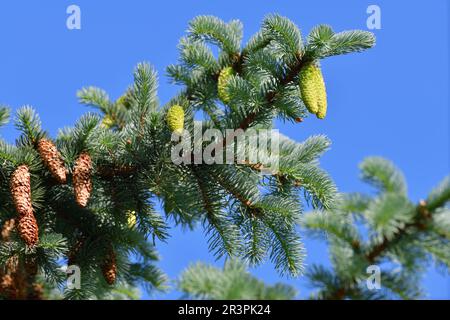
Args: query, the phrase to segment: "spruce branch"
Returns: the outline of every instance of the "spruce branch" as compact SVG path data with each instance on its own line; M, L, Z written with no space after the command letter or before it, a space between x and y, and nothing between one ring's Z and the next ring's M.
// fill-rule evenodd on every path
M430 193L429 200L422 200L414 206L405 197L405 182L402 173L390 162L379 157L366 159L361 165L362 178L372 184L376 185L379 193L373 198L359 194L351 194L341 197L337 207L324 213L309 213L302 221L302 225L315 234L326 231L335 272L321 268L312 268L307 272L312 284L319 289L317 297L323 299L385 299L393 295L408 299L420 297L421 292L418 282L420 274L420 264L432 257L439 263L449 266L450 262L448 255L444 253L449 241L448 234L444 231L450 217L447 207L450 200L448 177ZM376 264L386 266L381 275L383 290L378 293L371 292L363 284L365 267ZM368 229L369 241L363 241L356 230L362 221ZM402 265L400 273L388 268L396 261ZM444 229L436 228L436 223L443 223Z
M210 249L219 257L223 255L237 255L259 264L267 254L280 273L294 275L302 273L303 248L295 226L301 212L301 199L297 187L303 188L307 200L329 209L337 199L335 185L324 171L319 168L318 158L330 145L325 137L313 137L302 144L284 141L280 155L281 170L263 179L257 170L267 169L260 163L249 163L211 166L192 164L175 165L171 159L172 131L184 129L190 133L194 131L194 113L204 111L203 128L239 129L246 133L249 128L271 129L276 116L292 122L304 117L307 111L299 87L299 74L306 65L317 62L321 56L303 42L300 31L291 20L277 15L271 15L264 19L261 30L242 48L242 24L236 20L225 22L213 16L199 16L190 22L187 36L181 39L179 64L168 67L169 78L185 87L164 106L160 106L157 96L157 74L148 63L140 63L134 70L133 82L117 100L112 101L104 90L89 86L77 92L80 102L96 108L100 114L89 113L80 118L73 127L61 130L54 142L46 135L34 110L28 107L19 110L16 125L22 133L15 146L0 142L0 220L11 217L15 211L9 192L9 178L19 165L27 165L31 173L31 200L44 244L56 254L62 254L56 237L45 238L51 234L60 234L69 248L70 256L83 268L82 289L65 291L66 298L82 298L103 297L115 281L133 283L150 281L149 289L157 287L162 281L153 264L158 258L148 247L147 238L165 240L168 234L164 220L154 210L154 199L162 199L166 216L184 227L193 228L201 221L209 238ZM336 54L362 50L372 44L360 33L331 36L330 53ZM58 156L67 172L66 184L56 183L47 170L51 162L50 156ZM58 263L50 253L40 247L38 264L49 270ZM52 152L39 153L35 145L45 136ZM234 137L224 136L221 152L233 142ZM136 265L129 260L133 253L145 261ZM0 121L5 122L6 114L2 107ZM195 152L187 151L188 158L195 160ZM210 44L218 46L218 55L210 48ZM131 212L135 222L127 223ZM58 277L49 271L49 277Z

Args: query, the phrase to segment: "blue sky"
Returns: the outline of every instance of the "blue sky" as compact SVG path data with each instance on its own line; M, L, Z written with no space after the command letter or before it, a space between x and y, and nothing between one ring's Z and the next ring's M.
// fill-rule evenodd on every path
M279 13L292 19L306 35L313 26L320 23L330 24L337 31L349 29L366 29L366 8L373 3L381 8L381 30L376 30L377 47L364 53L330 58L321 63L328 90L329 112L326 121L320 121L311 117L301 124L278 124L281 132L301 142L311 134L324 133L333 141L332 149L323 157L322 165L333 176L341 191L371 191L358 178L357 164L366 156L381 155L394 161L404 172L409 181L409 196L417 202L449 172L449 62L448 5L445 0L425 1L384 1L378 0L338 1L192 1L126 1L86 0L34 1L10 0L0 2L0 103L9 104L14 110L25 104L33 105L38 111L46 129L54 136L59 128L72 125L87 109L77 103L75 92L83 86L94 85L105 89L113 99L117 98L132 81L132 70L138 62L149 61L160 73L159 97L164 104L180 87L169 84L165 75L165 67L177 60L176 44L186 30L188 21L199 14L213 14L225 20L240 19L244 24L245 39L257 31L264 16L269 13ZM208 250L202 231L186 232L174 228L168 243L159 245L162 260L160 265L171 277L175 277L192 261L202 260L221 265L221 261L215 262ZM450 298L450 280L430 268L423 280L431 298ZM303 279L280 279L269 262L253 270L254 274L269 282L284 281L296 286L303 298L309 291ZM306 239L308 254L307 263L327 261L326 247L323 243ZM76 3L81 9L81 30L67 30L66 25L66 7ZM1 130L0 134L10 142L18 135L10 125ZM158 298L179 298L179 293L173 292Z

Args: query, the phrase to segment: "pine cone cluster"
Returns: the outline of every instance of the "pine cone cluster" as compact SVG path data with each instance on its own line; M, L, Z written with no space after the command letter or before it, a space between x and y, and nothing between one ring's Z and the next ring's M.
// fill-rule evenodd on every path
M299 75L300 83L300 87L302 98L306 106L311 113L315 114L320 119L325 118L327 110L327 98L325 85L323 77L320 68L313 64L308 64L302 68Z
M174 105L169 108L169 109L167 113L166 119L170 130L178 134L182 134L184 127L184 110L182 106L178 105Z
M219 98L222 102L226 104L230 101L230 97L226 90L226 87L228 82L232 75L234 75L234 71L232 67L227 67L223 69L222 69L219 75L218 80L218 85L217 90L218 88L218 94Z
M16 210L19 215L17 229L21 237L28 246L34 246L38 241L38 225L34 215L31 198L31 182L29 168L25 165L20 165L13 173L11 177L10 184L11 192Z
M111 248L106 258L102 267L102 272L105 280L109 285L113 285L114 284L116 280L117 272L116 257L114 252Z
M46 167L47 167L52 175L58 182L62 184L66 183L66 169L61 155L57 149L53 142L47 139L40 139L37 145L37 148L41 158Z
M92 168L92 160L90 156L87 152L82 152L79 156L75 162L75 165L73 173L73 181L75 197L77 203L82 207L86 207L88 201L90 197L92 190L92 182L91 178Z

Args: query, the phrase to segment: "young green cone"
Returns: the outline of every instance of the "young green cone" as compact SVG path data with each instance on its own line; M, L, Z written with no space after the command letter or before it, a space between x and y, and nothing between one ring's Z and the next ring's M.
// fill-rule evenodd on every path
M184 126L184 108L179 105L174 105L169 108L166 118L170 131L180 134L183 132Z
M308 110L322 120L326 116L327 108L327 101L326 90L324 80L320 68L313 64L308 64L302 68L299 75L300 81L300 87L302 98Z
M222 69L219 75L218 80L218 94L219 98L222 102L226 104L230 101L230 97L226 90L226 87L229 80L234 73L234 71L232 67L227 67L223 69Z

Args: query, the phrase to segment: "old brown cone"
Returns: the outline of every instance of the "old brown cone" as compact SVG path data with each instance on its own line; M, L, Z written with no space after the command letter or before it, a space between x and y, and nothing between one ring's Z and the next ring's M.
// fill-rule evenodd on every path
M11 177L10 184L11 192L16 210L19 215L17 229L20 236L28 246L34 246L38 241L38 225L34 215L31 198L31 183L29 169L26 165L20 165L13 173Z
M73 175L73 183L76 202L82 207L86 207L92 191L92 182L91 178L92 166L92 160L89 154L83 151L79 156L75 162L75 165Z
M7 260L3 268L0 268L0 298L13 299L25 299L27 294L27 287L26 276L22 271L19 266L19 260L17 255L7 258ZM2 227L1 231L1 235L0 242L6 242L10 241L11 234L14 230L15 223L14 219L10 219L5 222Z
M31 185L29 169L26 165L21 165L12 174L10 182L10 186L11 192L16 210L19 216L24 216L28 214L33 214L32 202L31 197Z
M81 237L77 239L75 243L70 249L67 256L68 263L68 267L69 266L76 264L76 258L84 244L84 239L85 238Z
M106 281L109 285L113 285L114 284L116 280L117 272L116 257L114 251L111 249L106 258L104 263L102 267L102 272L104 277Z
M44 138L39 140L37 147L41 158L46 167L47 167L52 175L58 182L62 184L66 183L66 169L60 153L59 152L53 142Z

